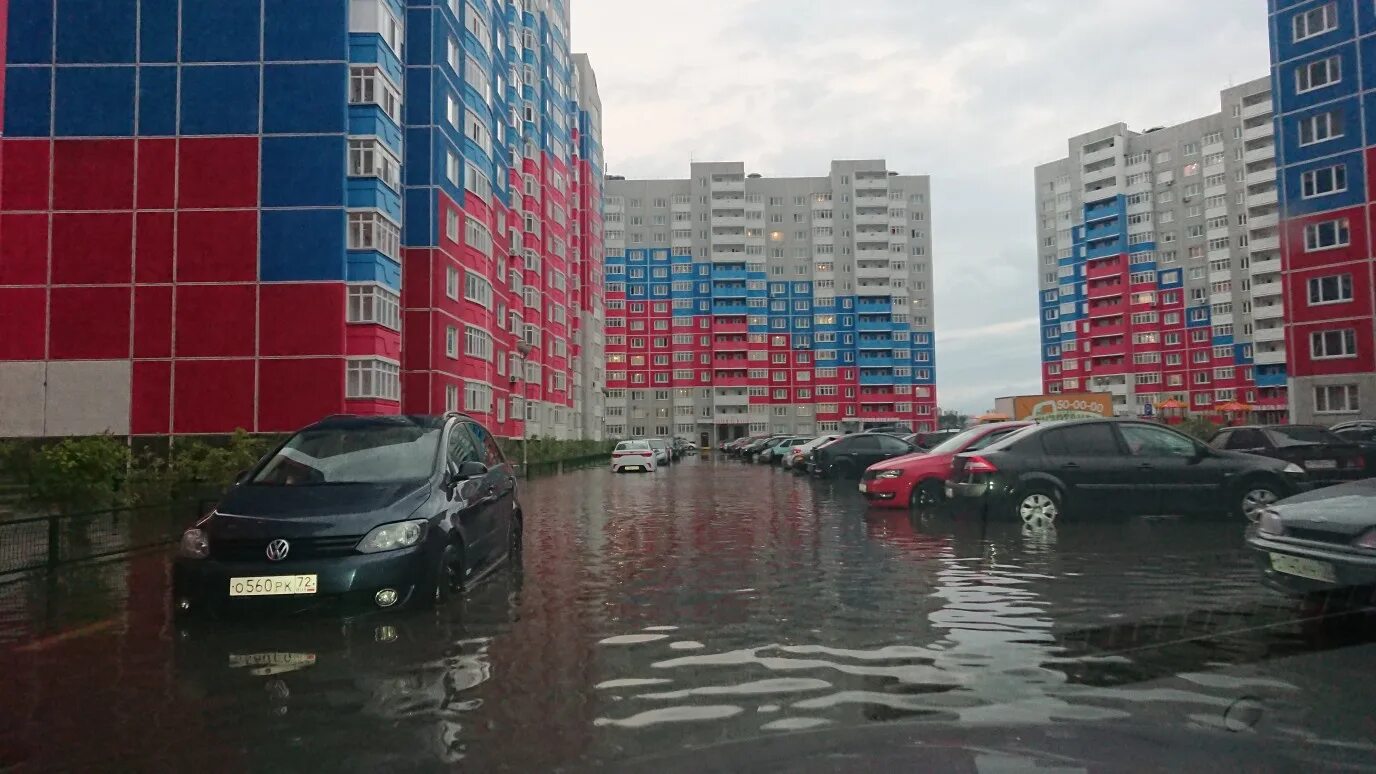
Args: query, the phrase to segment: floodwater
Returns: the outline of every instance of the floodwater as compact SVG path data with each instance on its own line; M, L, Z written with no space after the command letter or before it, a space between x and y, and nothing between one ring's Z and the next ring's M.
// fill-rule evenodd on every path
M448 609L354 619L242 622L181 631L168 621L166 557L157 552L0 589L0 768L241 771L539 770L620 767L680 756L731 744L742 750L772 738L846 732L879 724L1052 725L1132 720L1184 731L1241 732L1351 753L1376 762L1368 688L1343 705L1342 686L1370 685L1374 638L1369 620L1339 622L1264 590L1242 545L1242 525L1228 519L1079 520L1047 533L967 514L870 510L850 483L815 482L770 468L695 458L652 474L615 476L598 467L531 481L522 494L527 515L524 568L500 570Z

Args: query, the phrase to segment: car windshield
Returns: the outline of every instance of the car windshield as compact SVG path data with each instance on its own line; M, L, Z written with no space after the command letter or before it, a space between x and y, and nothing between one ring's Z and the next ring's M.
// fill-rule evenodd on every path
M935 455L946 454L952 454L964 450L965 446L978 437L984 442L980 445L988 445L1012 430L1001 430L991 431L987 428L972 428L948 438L944 441L930 449L930 453ZM987 434L987 438L980 437Z
M297 433L257 470L248 482L255 484L279 486L301 486L339 484L373 484L426 479L435 471L442 429L405 425L351 425L305 430Z
M651 448L647 442L643 441L624 441L617 444L614 451L632 451L645 450Z
M1268 428L1270 436L1278 446L1310 444L1340 444L1347 443L1343 438L1324 428L1312 426L1280 426Z

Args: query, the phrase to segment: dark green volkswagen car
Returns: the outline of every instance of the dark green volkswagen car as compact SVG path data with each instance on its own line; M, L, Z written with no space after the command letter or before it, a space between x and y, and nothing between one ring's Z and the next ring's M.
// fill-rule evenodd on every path
M179 614L292 612L331 606L344 610L377 610L426 604L445 599L508 558L519 559L523 525L514 472L489 430L467 416L453 413L444 416L332 417L298 431L238 480L212 512L183 534L174 567L174 604Z

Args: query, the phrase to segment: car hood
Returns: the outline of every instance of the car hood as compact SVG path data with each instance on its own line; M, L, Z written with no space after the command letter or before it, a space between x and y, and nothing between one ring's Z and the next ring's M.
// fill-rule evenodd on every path
M933 459L932 455L928 452L915 452L881 461L870 466L870 469L878 470L897 469L902 469L910 466L914 463ZM948 457L951 455L942 455Z
M1322 488L1288 498L1275 506L1286 527L1325 531L1354 536L1376 525L1376 479L1365 479L1344 484Z
M429 498L431 488L429 480L379 484L348 484L317 486L283 486L241 485L233 487L221 501L210 524L212 536L222 538L258 538L266 529L275 537L296 537L362 534L379 524L406 519Z

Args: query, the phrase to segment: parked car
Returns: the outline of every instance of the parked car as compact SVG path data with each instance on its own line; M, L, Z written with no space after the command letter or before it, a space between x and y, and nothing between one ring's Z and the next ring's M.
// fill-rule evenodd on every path
M1260 509L1307 487L1304 468L1281 460L1216 449L1165 426L1143 421L1095 419L1040 424L1009 436L981 450L956 455L946 494L983 507L988 514L1008 515L1035 526L1055 525L1067 514L1085 516L1105 513L1164 514L1229 511L1254 519Z
M1281 591L1304 595L1337 591L1370 592L1376 585L1376 479L1366 479L1308 492L1282 501L1262 510L1257 525L1248 529L1247 542L1268 585Z
M670 445L667 440L660 438L651 438L646 440L653 450L655 455L656 462L660 465L666 466L672 464L673 460L673 453Z
M911 427L902 423L891 423L883 425L869 428L861 431L861 433L880 433L902 437L912 433Z
M869 466L882 460L915 452L917 448L895 436L875 433L861 433L844 436L833 442L817 448L812 453L809 471L813 476L826 477L856 478Z
M768 436L760 435L753 435L740 438L726 444L724 450L728 456L735 457L739 457L745 448L759 441L763 440Z
M444 600L506 559L520 557L523 521L514 472L489 431L472 418L456 413L443 416L331 417L296 432L239 479L212 512L183 533L173 567L173 598L178 614L240 612L254 615L274 611L294 612L329 604L368 610L400 608Z
M950 476L955 454L979 450L1013 433L1030 426L1032 422L1001 422L981 425L959 433L926 452L920 452L879 462L866 469L859 485L860 492L875 505L900 507L936 504L944 499L945 483Z
M957 429L942 430L916 433L904 436L904 440L923 450L929 450L964 432Z
M809 442L793 448L783 460L783 465L797 473L808 473L807 466L810 461L811 455L815 450L842 437L840 433L833 433L816 438Z
M1333 433L1344 440L1357 444L1362 452L1366 469L1376 474L1376 422L1365 420L1342 423L1330 428Z
M1261 455L1292 462L1304 468L1313 484L1321 486L1369 477L1361 447L1317 425L1273 425L1269 426L1237 426L1223 429L1211 439L1210 444L1215 448Z
M654 472L658 466L656 453L647 440L629 440L619 442L613 451L611 461L612 472L617 473L630 471L645 472Z
M697 450L697 445L692 442L682 438L675 438L672 442L672 448L675 450L676 458L680 458L686 454L694 454Z
M741 447L737 456L744 461L749 462L754 460L754 456L772 443L785 438L785 436L779 435L773 435L760 438L747 445Z
M755 454L754 462L766 464L773 464L788 451L797 446L812 440L813 436L784 436L771 441L761 450Z

